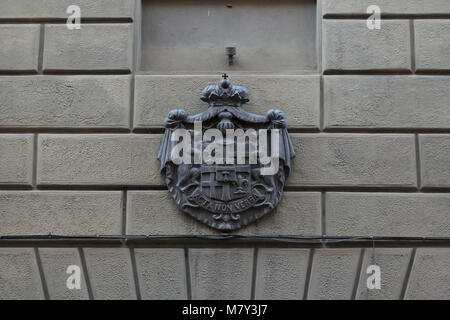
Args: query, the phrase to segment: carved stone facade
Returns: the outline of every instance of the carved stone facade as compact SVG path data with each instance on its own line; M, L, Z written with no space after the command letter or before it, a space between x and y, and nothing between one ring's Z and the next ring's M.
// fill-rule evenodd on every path
M449 299L450 277L450 0L226 0L0 0L0 299L432 299ZM283 131L287 125L296 157L289 146L277 176L258 176L258 165L238 167L179 166L157 159L166 132L180 125L192 131L195 117L205 118L203 129L266 128L271 124ZM81 268L81 290L67 289L67 268L73 264ZM81 29L67 29L67 7L77 4L81 10ZM369 29L367 7L375 5L381 7L381 29ZM369 289L367 283L371 264L381 267L381 289ZM221 73L227 72L234 83L225 88L219 82ZM224 201L244 210L219 212ZM228 53L235 53L230 66ZM219 211L212 214L208 204ZM188 203L198 207L181 207Z

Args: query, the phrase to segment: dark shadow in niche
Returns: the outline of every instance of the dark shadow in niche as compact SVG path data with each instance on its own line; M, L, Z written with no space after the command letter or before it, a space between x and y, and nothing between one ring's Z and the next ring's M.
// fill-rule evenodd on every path
M262 0L219 1L215 0L143 0L141 37L142 41L141 70L162 73L210 73L228 71L283 73L309 72L317 70L316 37L316 0L282 0L278 1ZM226 47L236 47L236 52L230 65L226 51Z

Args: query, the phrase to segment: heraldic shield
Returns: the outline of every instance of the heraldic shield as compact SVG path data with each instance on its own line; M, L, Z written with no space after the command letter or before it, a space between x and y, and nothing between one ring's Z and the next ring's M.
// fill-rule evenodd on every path
M200 114L190 115L183 109L171 110L165 121L165 133L158 156L161 174L178 208L195 219L223 232L233 231L243 227L271 212L278 204L282 197L284 185L290 173L291 161L295 154L291 140L287 131L287 120L282 110L269 110L266 115L257 115L245 111L241 105L249 101L249 94L246 87L231 85L229 77L225 73L219 84L207 86L202 93L201 99L209 104L208 109ZM239 134L243 134L240 141Z

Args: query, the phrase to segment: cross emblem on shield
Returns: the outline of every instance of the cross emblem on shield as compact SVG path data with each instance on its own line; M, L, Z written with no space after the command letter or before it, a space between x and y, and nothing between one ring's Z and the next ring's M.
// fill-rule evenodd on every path
M220 200L225 202L241 198L250 192L251 184L250 182L251 178L251 170L250 165L217 165L209 166L203 165L201 168L202 175L200 188L202 193L213 199Z

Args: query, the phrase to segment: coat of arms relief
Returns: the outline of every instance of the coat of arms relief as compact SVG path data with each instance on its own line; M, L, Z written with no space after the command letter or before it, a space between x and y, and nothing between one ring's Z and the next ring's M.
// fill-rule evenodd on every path
M224 73L219 84L209 85L202 91L201 99L210 105L203 113L192 115L181 109L171 110L165 121L165 133L158 156L161 173L169 190L179 209L195 219L223 232L229 232L243 227L271 212L278 204L282 197L284 185L290 173L291 161L295 154L291 140L287 131L287 122L284 113L280 110L271 109L264 115L253 114L244 110L243 105L249 101L249 91L244 87L231 84L229 77Z

